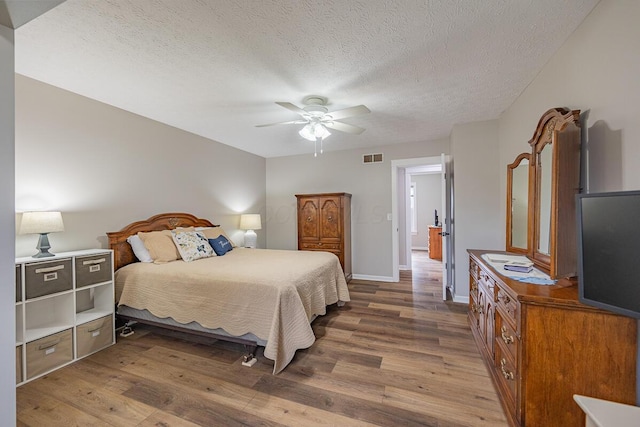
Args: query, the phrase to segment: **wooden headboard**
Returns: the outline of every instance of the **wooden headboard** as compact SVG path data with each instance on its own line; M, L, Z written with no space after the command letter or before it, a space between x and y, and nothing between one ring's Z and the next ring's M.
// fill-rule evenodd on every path
M174 229L178 227L211 227L216 225L205 219L198 218L193 215L186 213L163 213L151 217L146 220L137 221L126 226L119 231L106 233L109 240L109 246L114 252L114 271L131 263L138 262L129 244L126 240L130 236L140 232L158 231Z

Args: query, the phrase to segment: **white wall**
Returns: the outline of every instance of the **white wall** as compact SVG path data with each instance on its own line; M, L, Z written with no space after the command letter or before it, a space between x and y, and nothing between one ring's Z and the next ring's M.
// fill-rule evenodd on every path
M14 231L14 101L14 31L0 24L0 198L2 209L0 209L0 283L0 322L3 326L0 343L0 418L3 424L9 426L15 425L16 419L15 356L15 294L14 245L13 241Z
M221 224L237 243L242 244L243 232L238 229L240 212L265 213L265 159L34 80L16 74L16 177L15 188L16 212L31 210L61 210L66 231L50 235L51 251L56 252L86 248L108 247L105 232L118 230L130 223L162 212L188 212ZM17 256L28 256L36 252L37 235L18 235L16 239ZM258 246L265 247L265 230L258 230Z
M640 189L640 58L640 27L637 23L640 13L640 2L633 0L602 0L559 50L517 100L504 113L499 120L500 160L501 164L511 163L519 153L529 151L528 141L532 136L540 116L548 109L554 107L563 107L582 110L581 118L584 144L590 153L588 163L584 169L589 180L582 185L591 192ZM506 192L506 177L501 178L501 186ZM500 209L504 219L505 209Z
M444 213L442 209L442 194L441 173L433 174L412 175L411 181L416 183L417 215L417 224L418 230L417 234L411 236L411 247L424 249L428 247L428 236L429 232L428 227L434 224L434 211L438 210L439 221L444 220Z
M354 275L364 275L387 279L392 277L391 221L387 221L387 213L391 213L391 160L435 156L449 152L448 139L417 143L390 145L379 147L374 151L384 153L384 163L362 165L362 154L371 153L371 149L358 149L324 153L315 157L311 154L267 159L266 173L267 189L267 247L277 249L297 249L295 193L348 192L352 194L352 246Z
M500 190L500 177L506 174L506 164L501 163L498 151L498 124L497 120L455 125L451 135L451 151L453 158L454 206L455 254L454 273L454 300L459 301L467 300L469 293L469 262L468 249L482 249L505 250L504 233L505 224L500 213L501 200L506 196Z

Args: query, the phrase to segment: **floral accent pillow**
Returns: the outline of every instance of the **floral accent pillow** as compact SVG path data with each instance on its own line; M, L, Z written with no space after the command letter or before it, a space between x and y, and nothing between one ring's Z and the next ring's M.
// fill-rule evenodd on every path
M181 232L171 231L172 238L182 258L186 263L197 259L210 257L216 255L213 249L210 245L206 237L200 232L193 231Z

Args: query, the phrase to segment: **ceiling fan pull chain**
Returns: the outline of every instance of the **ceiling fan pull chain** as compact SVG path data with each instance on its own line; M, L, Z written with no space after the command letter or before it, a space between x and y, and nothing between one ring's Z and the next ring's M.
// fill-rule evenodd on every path
M317 157L317 142L318 138L316 138L316 140L314 142L314 157Z
M323 139L320 139L320 154L323 154Z

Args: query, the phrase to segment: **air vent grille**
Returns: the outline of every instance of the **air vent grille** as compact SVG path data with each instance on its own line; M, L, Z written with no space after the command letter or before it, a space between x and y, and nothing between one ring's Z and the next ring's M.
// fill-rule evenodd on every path
M383 161L383 154L381 153L377 153L375 154L367 154L363 155L363 164L382 163Z

